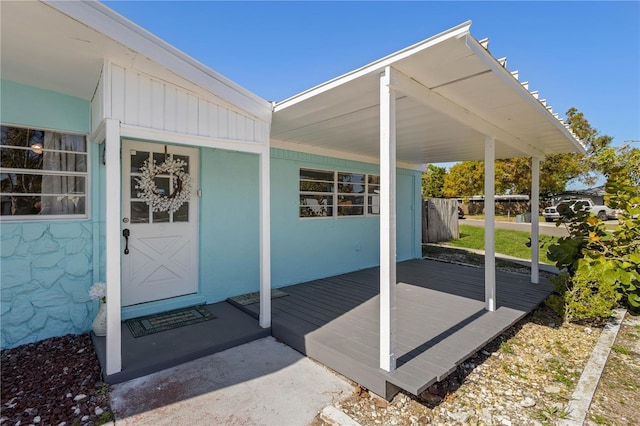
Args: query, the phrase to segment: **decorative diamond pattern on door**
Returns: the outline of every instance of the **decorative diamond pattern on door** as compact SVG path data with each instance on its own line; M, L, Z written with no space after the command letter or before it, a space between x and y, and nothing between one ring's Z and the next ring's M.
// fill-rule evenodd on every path
M156 269L152 271L140 285L150 288L155 288L154 284L164 282L168 280L174 280L179 277L171 270L162 265L158 265Z

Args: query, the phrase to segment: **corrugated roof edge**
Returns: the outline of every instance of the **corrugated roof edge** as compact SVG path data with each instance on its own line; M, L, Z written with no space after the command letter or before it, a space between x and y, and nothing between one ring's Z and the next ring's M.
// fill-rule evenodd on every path
M539 100L537 91L529 91L528 86L528 82L520 83L518 79L519 71L510 72L506 67L507 61L507 57L498 59L494 57L488 49L488 39L484 39L480 41L476 40L470 33L466 35L466 44L468 48L509 85L510 85L528 101L564 134L566 137L574 142L574 146L582 153L586 152L585 144L577 137L568 124L558 117L558 113L554 114L551 106L547 106L546 100Z

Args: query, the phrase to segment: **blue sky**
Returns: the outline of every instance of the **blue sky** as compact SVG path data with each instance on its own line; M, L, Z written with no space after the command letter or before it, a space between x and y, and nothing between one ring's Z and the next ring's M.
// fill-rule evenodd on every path
M201 62L267 100L279 101L415 43L468 20L472 21L471 34L478 39L490 37L489 49L496 58L508 57L507 69L520 71L520 81L530 81L529 89L538 91L562 118L570 107L576 107L599 132L614 137L614 146L629 140L640 140L640 2L479 2L317 2L105 1L108 6Z

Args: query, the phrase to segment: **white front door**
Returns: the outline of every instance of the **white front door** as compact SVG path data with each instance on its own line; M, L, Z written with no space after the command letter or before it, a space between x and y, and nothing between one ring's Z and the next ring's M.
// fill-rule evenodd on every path
M198 149L124 140L122 155L123 171L122 188L122 208L123 212L122 225L123 249L122 256L122 305L127 306L185 295L198 293L198 162ZM165 211L152 211L151 207L138 194L142 191L136 187L141 176L141 167L148 158L153 158L158 166L168 159L179 159L186 163L182 170L190 175L190 198L173 213ZM176 176L172 174L158 174L154 180L157 194L171 195L175 189Z

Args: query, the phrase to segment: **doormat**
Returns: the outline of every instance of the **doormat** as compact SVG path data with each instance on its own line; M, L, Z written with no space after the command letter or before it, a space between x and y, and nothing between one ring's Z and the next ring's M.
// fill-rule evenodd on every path
M194 306L142 317L127 320L126 323L132 334L135 338L173 329L218 318L209 312L203 305Z
M235 303L243 306L260 302L260 292L255 292L230 298L228 300ZM288 293L277 289L271 289L271 298L273 299L288 296Z

